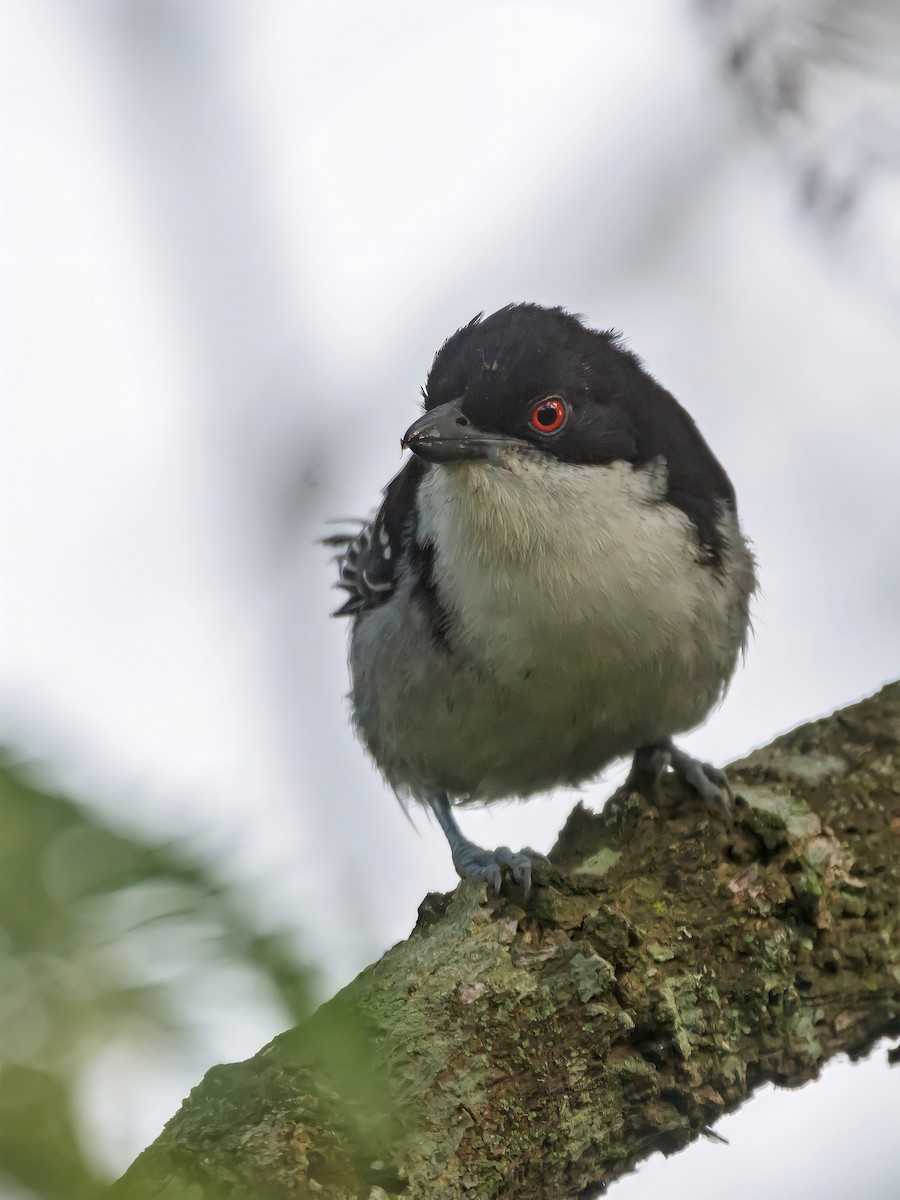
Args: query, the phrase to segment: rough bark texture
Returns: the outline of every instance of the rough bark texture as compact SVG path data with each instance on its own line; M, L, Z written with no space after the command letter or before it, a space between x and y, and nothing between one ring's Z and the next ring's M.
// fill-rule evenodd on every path
M495 898L471 883L424 901L415 930L300 1028L281 1036L248 1062L214 1068L113 1192L120 1200L165 1197L289 1200L297 1197L454 1200L590 1197L653 1151L679 1149L768 1080L790 1087L810 1081L833 1054L863 1055L876 1040L900 1030L900 683L869 699L782 737L729 768L740 806L733 833L672 782L662 811L633 795L617 794L600 816L575 808L528 900L513 891Z

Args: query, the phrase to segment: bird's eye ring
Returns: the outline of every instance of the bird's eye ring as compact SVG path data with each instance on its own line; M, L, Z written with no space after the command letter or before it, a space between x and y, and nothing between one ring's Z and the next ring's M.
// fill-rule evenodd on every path
M568 406L559 396L552 396L538 401L532 406L529 421L531 427L538 432L544 434L554 433L561 429L568 417Z

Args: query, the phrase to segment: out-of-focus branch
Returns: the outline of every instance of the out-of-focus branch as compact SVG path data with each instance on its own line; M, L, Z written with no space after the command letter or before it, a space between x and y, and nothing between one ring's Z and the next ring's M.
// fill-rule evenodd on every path
M896 292L900 292L900 241L896 219L900 196L900 0L697 0L719 44L729 77L735 82L758 122L774 141L797 179L802 203L822 227L848 238L860 263Z
M618 793L600 816L576 807L532 893L489 898L476 884L425 899L415 930L300 1028L277 1039L248 1062L215 1068L117 1186L118 1200L156 1197L351 1198L537 1198L593 1195L655 1150L677 1150L745 1101L764 1080L791 1087L807 1082L839 1051L858 1057L900 1025L900 683L871 698L790 733L732 766L730 775L741 802L732 834L672 784L665 811L650 810L639 797Z

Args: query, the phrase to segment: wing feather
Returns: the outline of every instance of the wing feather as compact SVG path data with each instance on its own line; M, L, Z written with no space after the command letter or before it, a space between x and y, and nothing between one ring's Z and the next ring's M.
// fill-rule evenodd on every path
M396 589L402 562L414 540L417 514L416 497L419 483L427 467L420 459L412 458L386 488L381 506L373 519L362 523L362 528L355 534L343 530L323 539L323 543L337 548L338 574L337 587L348 593L348 597L332 616L355 616L385 602Z

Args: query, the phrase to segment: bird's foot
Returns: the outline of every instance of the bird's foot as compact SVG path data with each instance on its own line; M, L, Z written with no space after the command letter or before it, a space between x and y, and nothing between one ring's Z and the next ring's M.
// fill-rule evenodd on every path
M446 836L451 849L453 863L460 877L485 881L490 884L496 895L500 893L505 871L509 872L516 883L520 885L527 896L531 888L533 865L549 863L542 854L529 848L514 853L509 847L502 846L493 851L483 849L463 836L455 819L447 792L443 790L435 790L425 795L426 802L434 813Z
M541 854L528 847L516 853L506 846L501 846L492 851L483 849L466 839L460 839L452 848L453 865L462 879L470 878L489 882L495 894L500 894L505 870L510 873L514 881L522 887L525 895L530 894L533 865L546 864L548 860Z
M725 772L719 768L694 758L668 741L641 748L635 753L626 787L643 795L652 803L658 804L662 797L661 780L668 767L699 795L710 810L721 815L730 827L733 820L734 796Z
M730 827L733 823L734 795L726 774L722 769L694 758L670 743L668 747L671 757L671 767L675 774L698 793L710 810L719 814Z

